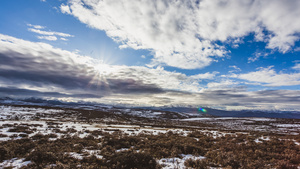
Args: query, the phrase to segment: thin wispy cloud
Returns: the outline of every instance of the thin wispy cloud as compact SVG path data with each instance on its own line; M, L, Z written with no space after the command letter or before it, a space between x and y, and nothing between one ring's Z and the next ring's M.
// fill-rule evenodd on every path
M203 74L199 74L190 76L191 78L198 79L213 79L218 73L219 75L219 72L215 72L217 71L211 73L209 72Z
M40 35L41 36L37 36L38 39L42 39L50 41L55 41L59 39L65 41L69 40L66 38L70 37L74 37L74 35L69 34L60 32L50 31L41 30L41 29L45 29L47 27L38 25L27 24L28 27L29 25L28 31L33 32ZM57 38L58 37L60 38Z
M232 88L235 84L235 86L239 84L238 82L235 82L231 80L222 80L219 82L211 82L207 84L207 87L210 89L221 89Z
M69 34L60 32L46 31L41 30L32 28L29 28L28 30L35 33L42 35L53 36L70 37L74 37L74 36Z
M232 71L228 71L232 73L233 72L240 72L242 70L240 68L235 65L230 66L228 67L233 69Z
M300 63L296 63L298 64L294 64L296 65L292 67L292 69L299 70L300 72Z
M60 38L60 40L67 41L69 40L65 38Z
M55 36L37 36L38 39L43 39L51 41L56 41L57 39L57 37Z
M27 26L32 27L36 29L42 29L47 28L45 26L37 25L27 24Z

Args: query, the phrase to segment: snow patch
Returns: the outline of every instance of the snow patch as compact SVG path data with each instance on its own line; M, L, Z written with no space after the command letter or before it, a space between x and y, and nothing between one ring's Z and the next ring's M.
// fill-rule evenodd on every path
M300 124L275 124L275 126L280 127L290 128L288 127L296 128L300 128Z
M182 119L182 121L195 121L208 120L213 120L213 118L189 118L187 119Z
M194 156L190 154L184 155L186 154L180 154L181 158L173 157L175 158L163 158L159 160L158 161L159 164L163 166L163 169L167 169L182 168L186 168L184 164L185 161L189 159L197 160L201 160L206 158L202 156Z
M24 162L25 158L20 159L14 158L9 160L5 160L1 163L0 164L0 168L11 167L14 169L18 169L23 167L26 166L32 162L30 161L25 161Z

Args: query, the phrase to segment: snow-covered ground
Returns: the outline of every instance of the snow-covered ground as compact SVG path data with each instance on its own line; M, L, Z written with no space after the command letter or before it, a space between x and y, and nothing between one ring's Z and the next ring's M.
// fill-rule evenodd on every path
M22 138L26 133L20 131L15 133L13 129L19 126L27 128L27 134L30 138L37 133L45 134L55 133L59 139L65 132L72 131L69 135L78 135L80 138L89 135L89 131L101 130L103 132L112 133L116 131L121 131L129 135L136 135L140 133L153 134L166 133L170 131L184 135L187 135L190 131L180 128L175 128L157 127L137 125L124 125L100 123L99 122L91 123L93 122L76 121L78 114L72 113L73 110L69 110L46 108L32 108L24 107L4 106L0 106L0 130L0 141L5 141L5 140ZM203 118L193 118L181 119L180 121L188 122L193 121L215 125L218 128L208 130L204 129L198 130L207 135L211 135L215 138L224 136L231 133L223 131L225 130L230 130L269 131L281 133L285 133L300 134L300 123L296 123L290 124L281 122L276 119L264 118L239 118L235 117L233 118L229 117L215 118L201 117ZM165 115L167 112L161 112L149 110L150 111L133 111L130 109L122 109L123 113L148 117L153 118L156 116ZM68 117L64 117L66 113ZM50 139L54 140L57 138L52 138Z
M13 132L9 130L19 127L30 127L27 129L33 132L27 135L31 137L39 133L45 135L55 133L59 139L64 133L68 132L71 136L75 134L82 138L88 136L90 131L99 130L103 132L110 133L110 134L116 131L121 131L129 135L136 135L141 133L148 134L153 134L155 135L161 133L166 133L170 131L174 133L180 133L186 135L191 131L186 131L182 129L169 128L153 127L149 126L147 127L143 127L135 125L111 125L94 123L88 124L90 123L72 122L58 122L54 125L51 123L47 123L47 121L0 121L0 133L3 135L0 137L0 141L4 141L12 139L21 139L20 134L27 134L23 132ZM53 137L52 140L56 140Z
M275 124L273 125L281 128L300 128L300 124Z
M101 159L103 158L103 156L98 154L100 154L100 151L98 150L89 150L85 149L84 148L83 153L69 152L65 153L72 157L77 159L81 160L85 157L88 157L94 155L96 158Z
M52 120L61 119L61 116L68 113L69 116L68 117L64 117L64 120L70 120L74 119L74 116L70 115L71 111L66 112L66 111L60 109L56 109L36 108L20 107L8 106L0 106L0 120L9 120L7 119L14 120L33 120L37 118L37 117L41 120L47 120L51 119Z
M269 141L270 139L270 137L264 137L262 136L254 140L256 143L262 143L264 141Z
M229 130L237 130L258 131L264 131L268 132L272 131L272 132L284 134L289 133L295 134L300 133L300 122L296 123L292 122L294 124L281 124L287 120L283 119L263 118L247 117L220 117L216 118L210 117L198 117L196 118L191 118L181 119L181 121L196 122L215 125L215 126L219 126L220 129Z
M18 169L23 167L26 166L32 162L30 161L25 161L25 159L20 159L14 158L9 160L5 160L1 163L0 164L0 168L11 167L14 169Z
M219 118L203 117L180 119L172 119L177 114L171 114L171 121L175 124L179 123L188 124L192 123L201 124L208 124L215 127L199 127L195 125L190 128L186 126L175 125L171 127L167 127L153 123L144 125L137 123L110 123L105 121L113 121L117 119L113 119L103 118L101 122L97 122L85 120L78 120L79 113L76 114L76 110L48 108L22 107L8 106L0 106L0 141L5 141L15 139L20 139L26 137L31 138L38 134L49 135L49 140L55 140L61 138L66 135L75 136L82 138L90 135L96 138L102 138L101 133L108 133L121 132L130 135L137 135L141 133L152 135L164 134L168 132L176 133L182 136L186 136L194 131L200 132L215 139L228 135L232 136L236 136L241 134L250 135L250 131L264 131L299 135L300 131L300 121L286 121L277 119L265 118L233 118L229 117ZM167 158L159 159L158 163L162 165L167 169L174 168L184 168L184 162L188 159L201 160L206 157L200 156L187 155L181 154L179 158ZM111 112L119 115L123 114L154 119L167 116L167 112L148 110L150 111L142 110L123 109L122 111ZM80 160L86 157L93 155L100 159L104 158L99 150L85 148L79 152L65 152L70 156ZM21 159L14 158L0 163L0 168L12 166L17 169L32 162ZM268 136L262 136L260 135L253 138L256 143L261 143L273 139ZM126 151L128 148L116 149L116 152ZM94 131L99 131L100 134L90 134ZM299 145L299 141L291 140L297 145ZM198 141L200 140L195 135L194 139Z
M175 157L177 158L163 158L159 160L158 161L159 164L163 166L163 169L174 169L179 168L177 169L182 169L186 168L184 164L185 161L189 159L196 160L201 160L206 158L202 156L194 156L189 154L185 155L186 154L180 154L181 158Z

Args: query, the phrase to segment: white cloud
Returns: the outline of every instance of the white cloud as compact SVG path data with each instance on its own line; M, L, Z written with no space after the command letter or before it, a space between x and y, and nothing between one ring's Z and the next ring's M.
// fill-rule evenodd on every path
M300 47L297 47L293 50L297 52L300 51Z
M45 26L37 25L28 24L26 25L32 28L28 28L28 31L30 31L44 36L37 36L38 39L43 39L51 41L56 41L58 38L55 36L60 36L60 38L59 39L64 41L68 41L69 40L65 37L74 37L74 36L69 34L60 32L49 31L39 30L42 29L46 28Z
M57 37L55 36L37 36L38 39L43 39L51 41L56 41L57 39Z
M142 81L147 84L154 84L159 87L163 89L170 90L182 91L191 92L199 92L202 88L198 81L199 77L197 80L194 76L188 76L184 74L176 72L170 72L165 70L161 67L158 67L154 69L146 68L147 67L134 66L128 67L130 66L111 66L111 72L107 74L107 78L118 78L133 79L137 81ZM206 78L210 78L207 76L211 76L211 73L202 74L207 77L202 77L203 79Z
M250 72L245 74L235 74L231 75L232 78L236 78L246 80L252 82L258 82L262 84L260 85L267 86L289 86L300 85L300 73L292 73L288 74L280 72L278 74L271 66L267 68L260 68L260 70L254 72Z
M199 74L190 76L192 78L201 80L199 79L212 79L210 80L215 79L213 78L217 75L216 74L220 73L216 71L211 73L209 72L203 74Z
M60 9L62 13L71 14L71 13L70 9L68 5L63 5L63 3L60 7Z
M27 24L27 26L32 27L36 29L42 29L47 28L45 26L37 25Z
M241 69L235 65L231 65L233 66L229 66L229 68L232 68L235 69L229 72L237 72L241 71Z
M30 28L28 30L35 33L43 35L51 36L55 36L56 34L56 36L69 37L73 37L75 36L65 33L58 32L48 31L43 31L38 29Z
M257 52L253 53L253 56L248 58L248 63L254 62L258 60L259 60L260 57L264 57L264 58L268 56L269 54L270 56L270 53L264 52Z
M72 52L53 47L49 44L32 42L19 39L9 36L0 34L0 43L1 47L0 52L4 54L13 52L18 53L18 61L23 63L24 67L16 66L12 66L8 63L5 67L10 70L18 70L24 72L37 72L46 78L51 74L51 76L56 75L65 74L64 72L70 72L66 75L70 75L86 77L92 77L92 80L88 83L92 84L105 83L110 80L127 80L129 79L134 82L141 82L141 84L158 87L163 90L170 90L190 92L199 92L202 88L198 81L195 77L191 77L181 73L165 71L161 66L154 69L138 66L126 66L108 65L104 64L100 61L87 56L82 56L78 54L78 51ZM217 74L208 72L197 78L209 78L215 74ZM54 68L61 64L64 70ZM16 54L10 54L10 58ZM88 71L85 69L89 69L88 74L84 74ZM26 63L22 61L26 59ZM35 63L39 63L38 65L34 65ZM75 70L71 70L71 68L75 68Z
M210 65L216 58L224 56L228 52L224 47L217 44L216 41L224 42L228 40L233 41L235 46L242 42L241 38L251 33L255 33L255 41L267 41L267 48L276 49L283 53L288 52L295 42L299 40L300 24L297 20L300 15L300 1L294 0L289 0L285 1L279 0L247 0L243 1L235 0L216 0L188 1L182 0L174 1L170 0L160 1L146 1L140 0L133 2L125 0L69 0L68 5L62 4L60 8L63 13L71 14L90 27L106 31L107 35L121 44L120 48L146 49L154 51L153 65L165 64L171 66L187 69L200 68Z
M207 84L207 88L210 89L223 89L230 88L239 84L238 82L235 82L231 80L222 80L219 82L211 82Z
M192 14L187 3L180 3L172 2L171 4L158 1L153 1L149 2L143 1L137 1L134 3L129 3L129 1L85 1L85 5L80 1L70 1L69 8L71 9L71 13L82 22L87 24L91 27L106 31L107 35L111 37L116 41L121 43L120 48L148 49L153 51L155 55L152 65L158 65L162 63L171 66L183 68L200 68L209 65L214 59L208 56L223 56L225 52L222 47L212 43L208 40L199 40L200 37L194 31L192 27L197 26L190 20L190 16L186 13ZM60 7L63 8L62 12L65 12L65 4ZM91 6L87 9L84 5Z
M65 38L60 38L60 40L67 41L69 40Z
M239 87L237 82L230 80L222 80L215 82L215 76L218 72L208 72L192 76L188 76L182 73L166 71L161 66L154 69L138 66L129 66L107 65L98 60L72 52L56 48L48 44L39 42L32 42L0 34L0 83L2 90L0 94L2 97L4 92L8 93L14 89L16 89L13 95L28 97L28 93L35 94L29 96L49 97L63 99L72 101L77 100L93 101L112 104L126 104L155 106L174 105L180 105L184 106L191 105L196 106L201 105L227 107L238 106L238 107L262 109L263 108L269 109L274 107L287 108L292 107L299 110L300 91L284 90L274 90L270 91L266 90L251 92ZM272 68L260 69L257 74L262 73L267 80L272 82L274 81L268 79L269 74L282 75L286 74L271 72ZM209 79L214 80L207 85L209 89L203 89L203 86L198 81L202 79ZM284 81L292 81L290 77L281 79ZM260 82L262 78L258 78Z
M293 68L291 69L300 70L300 63L297 63L296 65L292 67Z

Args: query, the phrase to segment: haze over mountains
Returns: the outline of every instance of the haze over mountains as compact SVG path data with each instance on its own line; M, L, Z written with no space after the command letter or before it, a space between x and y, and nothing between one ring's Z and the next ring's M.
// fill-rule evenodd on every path
M28 105L47 106L51 107L76 108L91 110L105 110L109 111L111 109L130 109L135 110L133 109L153 110L166 111L171 112L184 113L197 116L225 117L256 117L277 118L281 118L300 119L300 111L288 111L272 110L268 111L254 110L234 110L230 111L217 109L213 108L206 107L202 107L206 109L206 112L200 112L197 107L183 107L179 106L149 107L141 107L114 105L108 105L96 103L88 102L66 102L55 100L48 100L37 98L18 99L14 99L8 97L4 98L0 98L0 104L5 105Z

